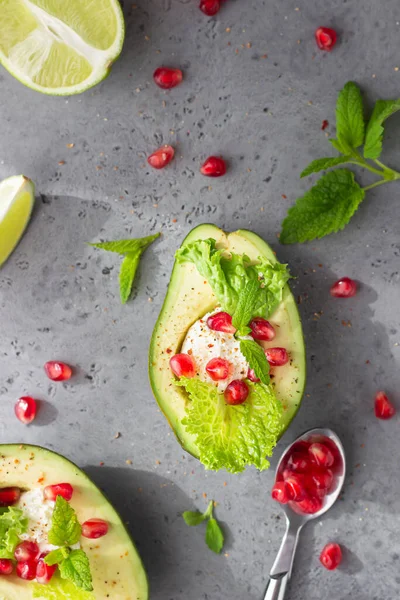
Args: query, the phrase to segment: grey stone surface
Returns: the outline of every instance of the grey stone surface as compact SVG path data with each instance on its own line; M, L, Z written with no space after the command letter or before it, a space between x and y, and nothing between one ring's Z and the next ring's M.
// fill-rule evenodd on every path
M46 445L86 467L128 520L148 570L153 600L260 600L285 525L278 507L268 498L274 473L251 470L240 476L205 472L201 465L181 450L152 397L147 378L147 352L150 335L165 294L176 247L192 226L211 221L226 229L249 227L271 242L281 260L288 262L295 277L292 290L304 299L300 306L308 350L308 386L302 409L275 454L304 429L321 424L334 428L344 441L350 467L343 498L320 522L307 527L299 545L290 600L397 600L400 596L400 511L398 467L399 419L381 423L373 415L373 395L384 388L400 408L398 377L400 350L399 316L400 186L393 183L371 192L349 226L341 233L305 246L280 247L277 236L284 213L310 182L298 180L300 171L311 159L329 154L329 145L320 123L327 118L333 133L336 93L349 78L358 81L369 101L400 96L399 52L400 6L397 0L309 1L228 0L216 19L208 19L197 9L197 0L136 0L136 7L126 1L127 37L123 54L107 80L86 94L65 99L39 96L1 70L0 178L23 172L36 182L38 195L33 220L15 253L0 272L0 442L22 442ZM145 255L135 289L135 299L123 307L118 300L118 257L85 246L86 241L144 235L161 230L164 236ZM216 513L227 531L226 555L215 556L205 548L203 528L187 529L179 515L184 509L207 506L203 494L220 502ZM179 65L185 70L185 82L167 94L153 85L151 72L161 64ZM37 422L26 428L14 418L13 405L18 396L28 393L43 400ZM332 539L347 547L344 567L333 574L322 570L317 559L321 547ZM197 172L203 158L221 152L230 162L229 174L221 180L208 181ZM42 371L44 361L57 358L76 366L76 376L65 384L51 384ZM163 142L177 147L177 159L163 172L148 169L144 158ZM331 54L317 52L312 33L320 24L337 27L341 41ZM343 274L360 280L358 297L345 301L331 299L329 285ZM400 168L400 116L391 119L386 137L385 159ZM369 176L360 172L359 181L369 182Z

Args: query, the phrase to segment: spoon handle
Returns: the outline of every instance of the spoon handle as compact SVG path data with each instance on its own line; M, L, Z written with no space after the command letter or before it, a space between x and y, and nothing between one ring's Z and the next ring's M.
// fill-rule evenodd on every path
M284 600L287 583L289 579L288 572L286 574L278 578L270 578L267 587L265 595L263 600Z
M287 528L275 561L270 572L270 577L275 578L282 577L282 575L288 574L288 578L290 578L299 535L302 525L291 520L287 519Z

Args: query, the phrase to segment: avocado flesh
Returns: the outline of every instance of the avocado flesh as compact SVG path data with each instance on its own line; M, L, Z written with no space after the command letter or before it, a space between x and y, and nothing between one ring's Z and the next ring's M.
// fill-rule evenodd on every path
M214 309L217 302L210 286L198 272L195 266L190 263L179 264L175 263L163 307L154 329L150 347L149 360L149 373L153 392L162 411L166 417L183 448L197 458L199 454L194 437L187 433L182 423L189 400L183 390L174 385L172 372L169 367L169 358L179 352L189 328L195 321ZM304 391L306 375L305 349L301 323L296 303L288 285L283 291L283 301L270 319L277 332L276 338L271 342L262 344L266 347L286 347L291 359L287 365L274 369L274 383L276 396L282 403L284 410L282 422L285 431L299 408ZM193 229L184 240L183 245L201 239L214 238L219 247L238 254L245 254L254 262L262 255L272 263L278 262L272 250L258 235L246 230L240 230L227 234L214 225L204 224Z
M96 540L87 539L82 537L80 541L82 548L88 555L93 579L94 592L81 594L83 599L103 600L111 598L115 600L148 600L148 587L146 575L138 553L129 535L118 514L95 484L74 464L64 457L41 447L36 446L11 444L0 446L0 469L1 487L17 486L24 490L67 481L74 487L74 493L70 503L75 510L81 523L91 518L100 518L106 520L110 525L107 535ZM39 598L36 591L49 587L22 580L14 574L10 576L0 578L0 597L9 600L31 600ZM53 598L57 600L81 600L80 592L73 586L73 595L67 595L60 590L59 594L53 596L44 593L43 598ZM53 578L49 585L53 590Z

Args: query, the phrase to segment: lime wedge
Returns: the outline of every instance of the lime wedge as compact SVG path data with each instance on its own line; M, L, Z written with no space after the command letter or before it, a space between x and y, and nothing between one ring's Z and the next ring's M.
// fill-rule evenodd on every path
M69 95L82 92L95 85L107 76L112 64L120 54L124 38L124 21L122 11L118 0L0 0L0 62L11 74L28 87L46 94L61 95Z
M34 185L31 180L22 175L18 175L4 180L0 183L0 267L5 262L20 240L29 221L34 202Z

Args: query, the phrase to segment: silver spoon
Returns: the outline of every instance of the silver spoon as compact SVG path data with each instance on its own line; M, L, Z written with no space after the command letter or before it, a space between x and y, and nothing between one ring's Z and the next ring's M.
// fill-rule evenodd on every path
M306 432L298 438L286 449L281 458L277 467L277 474L283 461L291 450L294 444L302 440L307 440L311 437L316 437L321 436L330 438L337 446L342 462L342 467L336 475L334 488L328 493L321 509L317 512L313 514L299 514L293 510L289 504L280 505L286 516L286 531L276 559L270 572L270 577L264 598L264 600L283 600L284 598L287 584L291 576L294 558L300 532L304 525L308 522L321 516L329 510L338 498L344 483L346 468L346 461L344 449L339 438L332 430L324 428L316 428Z

